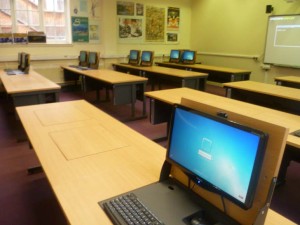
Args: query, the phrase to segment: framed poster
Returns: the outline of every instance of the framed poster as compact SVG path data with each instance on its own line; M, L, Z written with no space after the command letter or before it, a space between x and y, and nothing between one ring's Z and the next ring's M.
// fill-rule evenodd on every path
M72 41L75 42L89 42L89 29L88 18L86 17L72 17Z
M146 6L146 14L145 41L150 42L164 42L165 40L165 8L161 8L152 6Z

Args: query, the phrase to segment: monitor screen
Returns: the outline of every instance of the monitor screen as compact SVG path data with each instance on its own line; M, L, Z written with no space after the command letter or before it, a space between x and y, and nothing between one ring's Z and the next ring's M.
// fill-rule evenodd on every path
M21 54L21 62L20 69L23 70L26 68L26 63L27 65L26 59L26 55L28 55L24 52L22 53Z
M89 55L89 64L96 64L97 62L97 53L95 52L90 52Z
M254 197L259 177L265 151L268 135L263 132L257 130L225 119L220 117L207 114L176 105L174 108L170 132L167 155L167 160L173 164L173 163L180 167L196 184L225 197L242 208L247 209L251 207Z
M80 51L79 59L80 63L88 62L87 61L87 53L88 55L87 51Z
M153 52L151 51L143 51L141 57L141 65L150 66L152 65L153 61Z
M181 51L179 50L171 50L170 55L170 60L168 61L172 62L177 63L180 61L180 55Z
M194 64L195 62L196 52L194 51L189 50L185 50L182 54L182 62L188 64Z
M129 64L136 65L139 63L140 59L140 51L138 50L130 50L129 59Z

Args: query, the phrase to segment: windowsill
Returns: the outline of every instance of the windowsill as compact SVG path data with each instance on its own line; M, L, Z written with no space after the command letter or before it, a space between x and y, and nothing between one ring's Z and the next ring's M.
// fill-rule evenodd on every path
M42 47L40 46L45 47L72 47L73 45L72 43L68 44L49 43L29 43L27 44L0 44L0 49L1 47L5 48L8 48L9 46L9 48L13 47L13 48L17 47L15 48L24 47L36 47L34 46Z

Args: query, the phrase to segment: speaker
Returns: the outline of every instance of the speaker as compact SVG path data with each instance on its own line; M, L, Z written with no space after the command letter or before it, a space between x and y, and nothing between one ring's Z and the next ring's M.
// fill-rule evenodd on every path
M273 9L272 5L266 5L266 13L270 13L274 10Z

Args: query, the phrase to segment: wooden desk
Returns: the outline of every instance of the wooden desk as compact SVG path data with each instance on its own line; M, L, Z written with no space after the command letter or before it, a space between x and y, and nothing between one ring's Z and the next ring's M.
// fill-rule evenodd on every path
M245 80L249 80L250 78L251 71L238 69L223 67L213 66L201 64L191 64L193 65L180 64L165 62L157 62L156 64L160 66L174 68L185 70L202 72L207 73L208 73L208 77L207 80L210 81L221 83L237 81Z
M158 181L162 165L165 158L165 149L146 138L83 100L30 106L18 107L17 111L34 149L41 163L54 192L70 224L75 225L90 224L88 225L112 224L103 210L98 206L97 202L151 183ZM272 210L268 210L265 225L276 225L280 224L291 225L296 225Z
M205 90L206 79L208 75L205 73L187 71L183 72L183 71L171 68L167 68L155 66L146 67L134 66L127 64L113 64L114 70L122 72L129 73L141 76L148 77L151 82L153 91L155 83L159 83L159 89L161 89L160 85L162 82L171 83L175 83L179 87L187 87L199 90Z
M275 77L275 81L277 85L285 86L289 87L300 88L300 77L298 76L281 76L279 77Z
M89 90L97 90L98 92L97 97L99 101L99 89L106 86L112 87L113 93L113 105L127 104L131 104L132 117L135 118L135 103L137 99L143 102L143 113L142 117L146 117L146 103L145 99L144 92L146 88L147 78L126 74L110 70L103 69L99 70L82 70L75 68L67 66L62 66L64 73L71 74L82 76L82 89L85 94Z
M287 87L264 83L251 81L242 81L238 82L232 82L223 84L226 89L226 96L235 99L255 104L275 109L295 114L300 115L300 90L298 89Z
M157 91L145 92L145 96L150 97L150 122L153 124L158 124L164 122L168 123L171 116L172 105L180 103L182 97L208 104L221 106L229 111L236 112L243 115L246 115L272 123L281 124L281 125L289 128L290 133L300 129L300 116L252 104L203 92L185 88L176 88L174 89ZM284 182L289 163L292 160L300 161L300 138L289 133L287 140L287 144L285 149L285 153L279 173L278 178L279 182Z
M59 94L61 87L55 83L49 80L43 76L32 70L29 71L29 74L15 75L9 75L4 71L0 69L0 77L7 94L11 96L13 100L14 106L21 106L26 105L39 104L49 102L54 102L59 101Z

